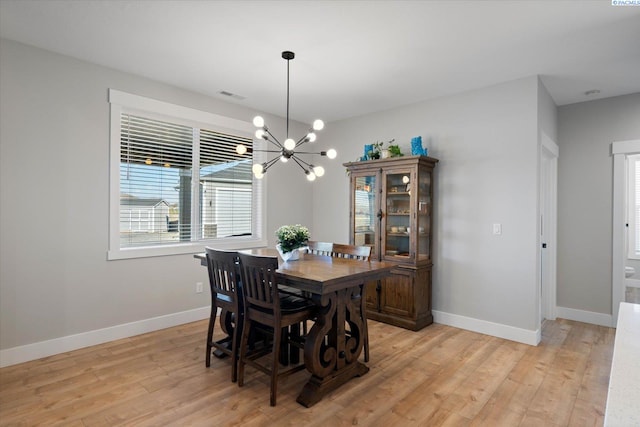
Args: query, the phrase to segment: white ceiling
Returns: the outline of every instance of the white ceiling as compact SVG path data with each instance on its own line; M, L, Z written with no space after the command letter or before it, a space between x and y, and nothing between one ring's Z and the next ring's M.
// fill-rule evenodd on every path
M538 74L558 105L640 92L640 7L612 5L610 0L586 1L252 1L0 0L0 36L149 78L284 117L286 105L286 61L280 57L283 50L295 51L297 57L291 63L291 118L305 122L319 117L330 122ZM243 101L218 94L224 90L244 97ZM600 94L588 97L585 91L600 89Z

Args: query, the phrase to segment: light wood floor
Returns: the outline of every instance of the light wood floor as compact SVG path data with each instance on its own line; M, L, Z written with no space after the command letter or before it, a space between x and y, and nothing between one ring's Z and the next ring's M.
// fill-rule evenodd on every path
M229 361L212 358L212 368L204 368L205 320L185 325L0 369L0 425L95 426L134 425L172 426L199 425L207 426L246 425L336 426L341 425L380 426L601 426L603 422L615 329L558 319L544 324L542 344L535 347L436 324L416 333L370 320L371 361L369 373L348 383L311 408L303 408L295 400L309 374L303 371L280 382L277 407L270 407L267 376L249 368L243 389L230 382Z

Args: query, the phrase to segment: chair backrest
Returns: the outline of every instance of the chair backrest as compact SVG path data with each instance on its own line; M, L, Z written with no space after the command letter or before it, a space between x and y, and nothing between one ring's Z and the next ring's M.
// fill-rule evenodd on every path
M332 256L333 248L333 243L325 242L312 241L308 241L308 253L322 255Z
M238 284L240 279L238 261L238 253L234 251L223 251L210 248L206 248L206 257L211 291L212 297L219 301L229 303L237 307L239 299L238 290Z
M243 289L245 301L245 310L251 306L255 306L270 312L279 313L280 307L280 301L276 278L276 271L278 267L278 261L277 257L269 257L238 253L239 257L242 274Z
M337 257L354 259L368 261L370 257L371 251L371 246L360 246L341 244L334 243L333 245L332 256Z

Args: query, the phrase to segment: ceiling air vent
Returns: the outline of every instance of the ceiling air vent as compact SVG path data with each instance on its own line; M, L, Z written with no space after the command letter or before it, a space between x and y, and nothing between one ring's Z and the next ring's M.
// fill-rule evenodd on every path
M239 95L226 91L222 90L218 92L218 93L224 96L232 98L238 100L242 100L247 99L243 96Z

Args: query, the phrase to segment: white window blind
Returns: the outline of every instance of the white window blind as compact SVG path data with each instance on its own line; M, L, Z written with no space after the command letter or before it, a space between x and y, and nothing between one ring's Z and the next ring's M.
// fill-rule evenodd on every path
M109 91L112 110L112 162L117 162L117 173L112 165L111 229L109 259L149 256L202 251L207 244L229 249L264 245L263 194L262 186L253 180L251 169L253 161L253 143L250 124L198 111L116 91ZM239 142L249 148L244 155L237 154L236 147ZM204 123L207 119L225 123L221 126ZM237 126L242 129L236 132L233 126Z
M249 153L241 156L234 151L239 142L251 148L253 142L249 139L208 130L200 130L200 181L202 185L203 200L201 217L202 221L202 237L207 238L220 238L251 235L252 229L252 162Z
M129 114L121 114L120 199L120 228L121 248L174 243L191 239L190 207L191 203L191 177L193 142L193 128Z

